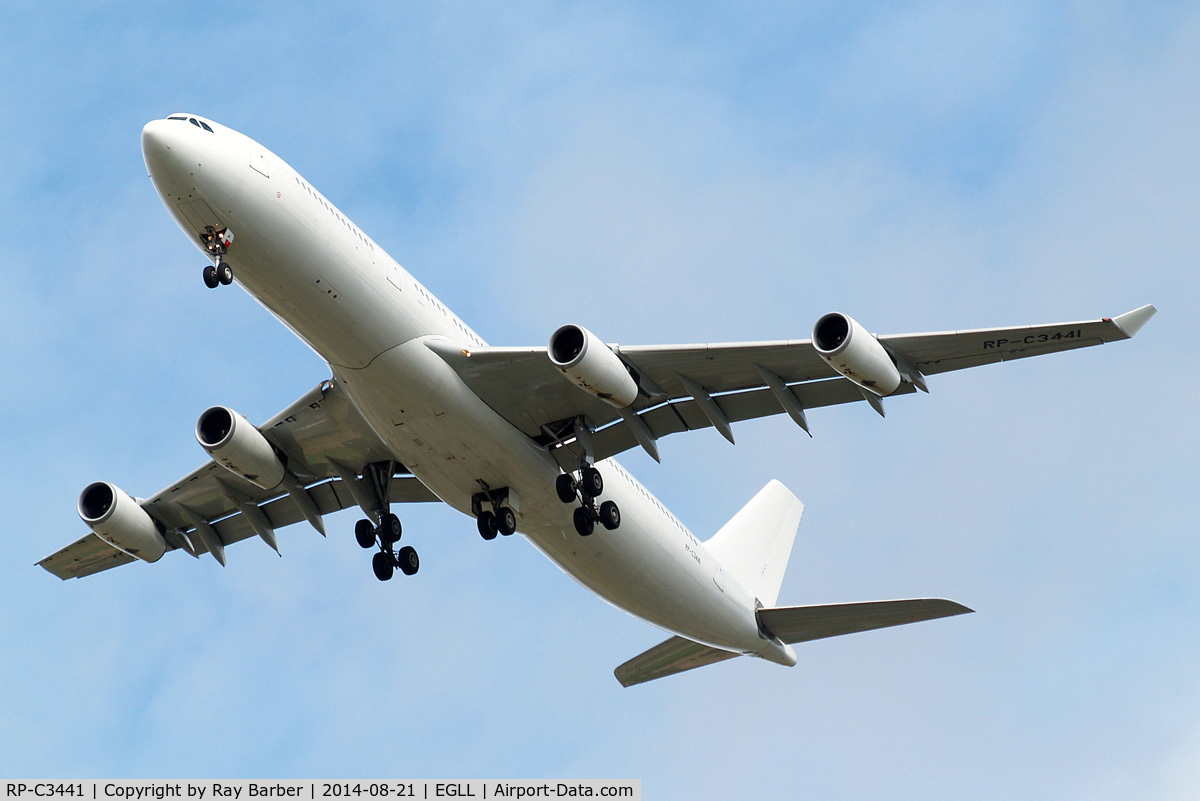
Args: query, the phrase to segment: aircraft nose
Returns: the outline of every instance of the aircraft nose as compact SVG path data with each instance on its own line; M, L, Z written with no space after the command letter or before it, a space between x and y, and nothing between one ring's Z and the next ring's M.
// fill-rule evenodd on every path
M169 120L152 120L143 127L141 138L141 143L144 159L153 174L155 163L160 164L166 160L171 149L171 142L172 138Z
M142 129L141 142L144 160L149 176L161 194L178 193L186 182L194 182L193 174L198 172L200 163L207 160L201 149L202 143L198 141L190 126L177 120L159 120L151 120Z

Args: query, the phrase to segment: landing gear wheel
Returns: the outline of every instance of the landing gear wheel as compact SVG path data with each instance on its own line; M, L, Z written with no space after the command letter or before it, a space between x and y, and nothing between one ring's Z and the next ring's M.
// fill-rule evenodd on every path
M203 270L203 277L205 285L212 290L219 285L219 279L216 267L212 265L207 265Z
M556 478L555 487L558 498L564 503L573 503L576 499L576 487L575 482L572 476L568 474L561 474Z
M590 497L595 498L602 494L604 485L603 479L599 471L593 467L584 467L581 472L581 481L583 492Z
M599 518L604 528L611 531L619 527L621 518L619 508L616 503L610 500L603 503L599 509Z
M219 283L223 285L230 285L233 280L233 272L231 267L228 263L222 262L216 266L216 273Z
M500 535L509 536L515 532L517 527L517 523L515 514L513 510L507 507L502 507L496 515L496 525Z
M402 527L401 522L397 515L389 513L382 516L380 531L380 541L387 547L400 540L402 533Z
M574 525L578 533L582 536L588 536L592 534L594 530L594 522L588 509L582 507L575 509L573 516Z
M371 548L376 544L375 528L371 521L363 519L357 522L355 526L355 538L360 547L366 549Z
M483 511L477 519L477 526L480 534L484 540L493 540L497 535L498 529L495 514L489 511Z
M416 574L419 568L419 559L417 553L413 547L409 546L405 546L398 551L396 558L397 565L404 574L410 576Z
M392 578L394 567L391 555L383 552L378 552L373 555L372 565L375 576L381 581L386 581Z

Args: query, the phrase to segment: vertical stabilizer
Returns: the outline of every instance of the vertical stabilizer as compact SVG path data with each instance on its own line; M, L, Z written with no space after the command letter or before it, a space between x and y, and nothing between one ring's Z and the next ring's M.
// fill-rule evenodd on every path
M803 511L804 506L793 493L777 480L772 480L704 545L718 559L728 575L737 581L767 607L775 606Z

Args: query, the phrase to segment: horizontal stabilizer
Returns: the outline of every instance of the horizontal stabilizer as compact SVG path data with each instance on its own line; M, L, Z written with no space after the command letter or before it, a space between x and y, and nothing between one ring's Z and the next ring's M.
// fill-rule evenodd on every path
M958 603L943 599L908 599L901 600L758 609L757 616L763 629L785 643L791 644L970 613L974 611ZM660 678L729 659L740 654L704 645L677 635L619 666L614 672L619 682L626 687Z
M942 599L910 599L901 600L759 609L757 614L762 627L785 643L792 644L969 613L974 611L958 603Z
M619 666L614 673L620 683L627 687L718 662L735 657L740 654L707 646L679 636L674 636Z

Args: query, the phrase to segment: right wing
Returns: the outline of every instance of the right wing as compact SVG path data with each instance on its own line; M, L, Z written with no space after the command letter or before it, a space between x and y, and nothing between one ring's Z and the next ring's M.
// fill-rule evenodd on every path
M323 382L259 429L279 453L320 516L355 505L360 494L371 491L367 481L356 476L366 464L387 464L393 458L335 382ZM266 491L210 461L140 505L161 527L169 550L182 549L195 557L208 551L223 563L225 546L260 534L242 509L260 509L271 530L304 520L306 516L295 498L281 487ZM61 579L78 578L135 561L133 557L91 533L36 563ZM412 476L399 471L388 481L388 500L393 503L438 501L436 496ZM349 487L343 479L353 479L358 486Z

